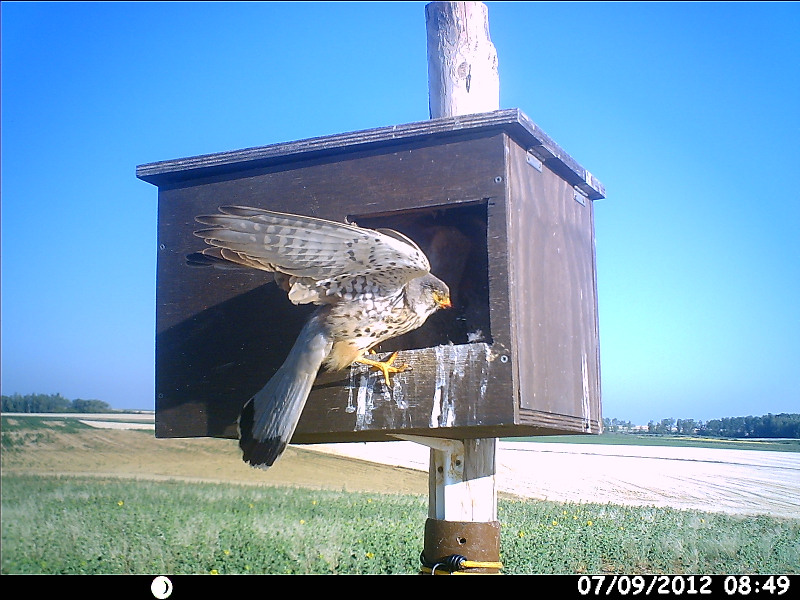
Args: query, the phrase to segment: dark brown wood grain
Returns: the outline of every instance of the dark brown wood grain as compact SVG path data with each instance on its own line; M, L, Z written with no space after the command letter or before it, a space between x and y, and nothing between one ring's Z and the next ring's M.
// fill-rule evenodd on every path
M576 190L550 169L537 170L528 164L525 150L510 142L509 147L510 186L511 190L508 206L510 270L514 345L519 366L520 393L519 418L522 423L552 424L557 415L562 415L564 428L595 432L601 427L598 323L595 270L593 203L582 198L576 200ZM576 426L572 418L577 416L584 420Z

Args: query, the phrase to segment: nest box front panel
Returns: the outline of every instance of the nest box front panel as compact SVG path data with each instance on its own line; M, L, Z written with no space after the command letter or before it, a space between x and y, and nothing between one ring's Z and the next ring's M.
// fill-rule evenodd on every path
M193 235L198 214L215 214L221 205L243 205L355 223L362 226L395 228L415 240L431 260L432 271L448 283L453 293L454 310L437 313L421 329L386 343L378 351L402 350L398 360L410 364L413 370L396 375L391 388L359 364L341 373L322 373L311 393L293 441L304 442L383 439L393 431L421 433L434 426L454 438L466 433L461 429L514 423L514 408L509 325L505 206L506 191L505 134L499 133L400 143L371 150L278 160L256 169L232 166L226 171L159 186L156 367L156 435L160 437L237 436L236 421L242 405L263 386L282 363L313 306L295 306L262 271L191 266L186 256L204 248L203 240Z

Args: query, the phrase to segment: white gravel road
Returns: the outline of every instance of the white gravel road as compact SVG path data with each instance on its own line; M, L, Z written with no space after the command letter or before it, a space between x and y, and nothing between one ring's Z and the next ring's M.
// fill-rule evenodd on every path
M800 453L717 449L581 444L506 442L500 441L497 453L497 489L521 496L559 501L607 503L643 506L657 506L741 514L763 514L800 519ZM428 471L429 450L415 442L391 442L312 445L305 448L381 463Z

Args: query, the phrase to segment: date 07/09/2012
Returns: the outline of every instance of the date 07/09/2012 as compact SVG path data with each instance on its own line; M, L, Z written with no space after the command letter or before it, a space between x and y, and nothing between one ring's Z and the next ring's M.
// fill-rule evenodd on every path
M785 594L790 589L790 577L783 575L756 576L738 575L719 576L721 575L690 576L672 575L631 576L627 575L587 575L578 577L578 592L583 596L618 595L622 596L649 595L708 595L721 591L730 596L747 596L753 594L775 595L779 596Z

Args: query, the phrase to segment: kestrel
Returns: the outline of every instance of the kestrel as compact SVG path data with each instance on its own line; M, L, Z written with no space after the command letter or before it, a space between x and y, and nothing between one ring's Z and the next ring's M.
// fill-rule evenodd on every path
M246 403L239 417L240 443L244 461L258 468L269 468L282 453L292 436L319 369L340 370L357 361L380 369L388 385L390 373L402 371L405 367L393 365L396 352L385 362L374 361L364 356L377 344L420 327L435 310L452 306L448 286L431 273L428 259L416 244L404 235L392 230L373 230L316 218L237 206L220 207L220 214L198 216L197 221L211 227L194 232L210 246L200 253L207 258L270 272L294 304L312 303L319 306L306 322L285 361L266 385Z

